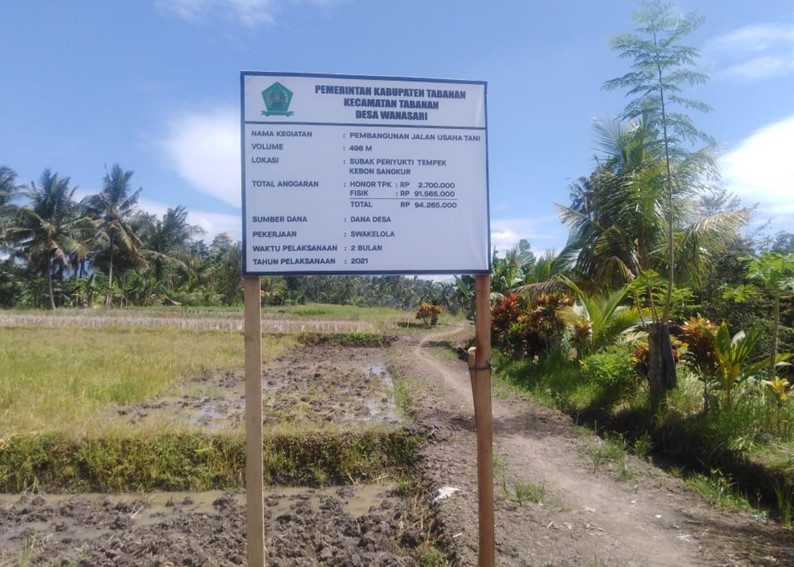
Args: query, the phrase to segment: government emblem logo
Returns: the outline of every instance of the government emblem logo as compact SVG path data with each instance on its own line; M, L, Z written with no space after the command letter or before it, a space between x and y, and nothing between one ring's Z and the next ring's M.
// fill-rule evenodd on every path
M294 113L288 110L292 97L293 93L279 82L275 82L261 93L267 110L261 113L266 116L290 116Z

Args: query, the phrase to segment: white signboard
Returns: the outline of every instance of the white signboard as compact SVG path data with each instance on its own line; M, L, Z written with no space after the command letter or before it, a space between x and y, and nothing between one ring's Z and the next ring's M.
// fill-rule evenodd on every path
M352 76L242 72L241 77L241 121L244 273L248 275L300 274L487 273L490 269L487 171L486 84L482 82Z

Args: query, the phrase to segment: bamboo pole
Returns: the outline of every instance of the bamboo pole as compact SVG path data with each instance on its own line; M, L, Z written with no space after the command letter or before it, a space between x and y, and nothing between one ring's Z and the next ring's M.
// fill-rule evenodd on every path
M475 286L475 346L468 350L468 362L473 396L477 442L478 513L479 529L479 567L493 567L495 563L494 512L492 458L493 426L491 400L491 325L490 302L490 275L477 275Z
M245 276L244 281L245 361L245 412L246 434L246 469L247 549L248 567L266 567L266 554L264 534L263 461L262 394L261 363L262 358L260 276Z

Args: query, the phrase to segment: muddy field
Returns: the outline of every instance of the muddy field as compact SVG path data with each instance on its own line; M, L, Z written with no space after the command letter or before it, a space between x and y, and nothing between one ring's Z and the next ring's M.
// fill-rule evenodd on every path
M244 493L206 492L128 495L57 495L47 494L0 495L0 566L40 565L165 565L241 565L246 558ZM429 534L424 508L416 499L396 495L395 480L387 477L376 485L352 485L320 489L268 488L266 500L266 527L269 565L297 566L322 564L359 566L380 565L417 565L418 549ZM332 424L379 424L389 427L402 427L403 419L394 403L393 382L386 368L386 348L301 345L263 366L263 405L265 427L287 423L294 428ZM114 408L113 412L132 426L180 423L209 431L241 430L244 417L244 375L240 372L219 372L190 377L176 393L132 406Z
M168 566L172 565L209 566L243 565L246 561L244 495L215 492L140 495L4 496L0 508L1 565ZM410 555L421 537L419 519L405 500L393 495L387 485L317 489L281 489L267 492L265 501L269 564L275 566L307 566L320 564L357 566L384 565L417 565Z
M285 423L369 425L375 422L420 432L427 440L419 449L412 478L383 477L377 484L337 486L320 489L268 489L266 499L266 538L270 566L336 565L349 566L477 565L478 550L476 451L468 373L451 349L472 331L466 327L442 329L431 335L406 334L388 348L345 348L334 346L301 346L265 366L263 380L266 427ZM494 397L494 470L496 565L513 566L568 567L774 567L794 564L794 533L755 514L714 508L687 490L682 481L633 456L594 468L593 451L602 440L571 424L569 417L500 391ZM244 494L223 492L122 495L25 494L0 496L0 565L17 567L30 565L89 566L213 566L246 564ZM194 376L168 397L112 410L132 426L177 420L211 431L241 428L243 376L235 372ZM395 409L391 375L412 379L415 415L408 420ZM541 486L540 497L519 496L519 487ZM447 489L448 497L440 499L438 489Z
M402 418L394 403L392 380L386 369L386 352L383 348L300 345L289 353L263 365L263 420L265 427L286 423L294 424L366 423L398 426ZM205 373L186 382L177 393L132 406L116 408L114 412L132 424L164 424L176 422L212 431L242 428L244 417L244 374L242 370L235 372Z

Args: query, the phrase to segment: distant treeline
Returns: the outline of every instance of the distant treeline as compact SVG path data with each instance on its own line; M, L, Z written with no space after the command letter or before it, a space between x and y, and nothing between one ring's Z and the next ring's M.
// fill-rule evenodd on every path
M208 244L201 239L204 231L188 222L188 213L184 206L171 207L161 218L138 209L138 200L142 190L131 188L132 172L115 165L103 178L100 192L77 201L71 179L46 169L36 183L20 184L14 170L0 166L0 307L34 308L174 305L197 306L230 306L242 303L242 244L223 232ZM262 277L262 302L272 305L318 302L367 306L385 306L411 310L424 301L438 304L455 313L468 302L453 283L395 275L391 276L316 276Z

